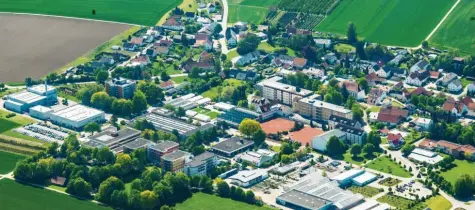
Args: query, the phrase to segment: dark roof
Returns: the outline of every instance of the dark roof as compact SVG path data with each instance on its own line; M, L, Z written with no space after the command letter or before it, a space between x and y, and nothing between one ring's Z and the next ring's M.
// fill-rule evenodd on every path
M387 67L383 67L386 69L392 72L394 73L392 74L405 74L406 70L402 68L395 67L391 67L385 66Z
M221 142L211 147L211 148L215 149L229 153L233 152L240 149L248 147L254 144L254 142L252 141L246 140L240 137L233 137L229 139Z
M162 141L162 142L155 144L155 148L159 151L164 152L174 147L179 146L179 144L175 142L171 141Z
M162 160L171 161L176 160L180 158L182 158L186 156L191 155L190 153L184 151L178 150L175 151L170 153L162 156L161 158Z
M429 77L430 76L429 71L424 70L424 71L415 72L411 74L410 75L411 78L413 79L417 78L421 81Z
M351 119L349 119L335 115L331 115L329 119L329 121L333 121L339 123L337 124L342 124L348 126L355 127L358 122L358 121Z
M215 157L217 156L213 153L209 152L206 152L199 155L195 156L191 162L186 163L186 166L192 167L196 167L206 163L207 160L211 158Z
M333 202L332 201L307 193L303 192L299 190L294 189L292 190L287 192L277 197L278 199L294 205L300 207L297 209L320 209L320 208L329 204Z
M193 18L195 17L195 13L193 12L186 12L185 15L186 17Z
M93 141L103 144L108 145L112 144L116 142L119 142L123 140L135 137L139 137L141 133L140 131L132 128L127 127L118 131L113 127L109 129L108 129L89 137L90 140Z
M338 125L334 128L341 130L343 132L352 134L356 135L361 136L365 133L364 132L362 129L358 129L353 127L342 124L336 124Z
M147 140L142 138L139 138L134 141L128 143L123 146L124 147L131 149L136 149L145 147L150 141Z

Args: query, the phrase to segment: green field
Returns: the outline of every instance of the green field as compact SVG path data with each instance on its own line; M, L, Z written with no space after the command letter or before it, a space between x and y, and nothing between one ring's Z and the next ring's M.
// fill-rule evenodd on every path
M416 205L410 208L408 208L408 204L413 203L415 203L415 201L410 200L406 198L394 195L387 194L377 199L378 202L386 203L390 205L391 206L398 208L396 209L407 210L422 210L426 208L424 207L427 207L426 203L424 203L420 202Z
M198 112L197 113L209 116L211 119L215 119L220 113L213 111L203 108L198 107L194 109L191 110Z
M9 0L0 0L0 11L7 12L29 13L53 15L75 17L93 19L112 21L144 25L155 25L164 14L180 4L183 0L144 0L132 1L110 0L84 0L80 1L74 0L50 0L46 1L30 0L17 0L13 1ZM96 15L93 15L92 10L96 11Z
M207 97L213 100L214 99L218 97L219 97L220 93L219 92L218 93L219 89L218 87L214 87L202 93L201 96L206 97ZM243 82L239 80L233 79L226 79L223 83L222 87L223 86L228 86L235 87L243 85Z
M213 209L226 210L269 210L269 208L256 206L247 204L242 202L235 201L230 199L222 198L217 196L201 193L195 193L192 197L188 199L184 202L176 205L176 210L209 210Z
M25 158L25 156L20 155L6 152L0 151L0 174L5 174L11 172L15 167L17 162Z
M362 195L367 198L369 198L373 197L378 194L379 194L379 189L374 187L368 186L361 187L357 186L352 186L347 189L351 191L354 193L358 193Z
M475 171L475 164L474 162L470 162L466 160L461 160L455 159L454 163L457 165L457 166L449 170L444 172L440 172L440 175L444 177L444 179L445 179L453 185L455 185L457 179L463 175L466 174L473 175L473 171Z
M21 184L9 179L2 179L0 182L0 202L2 210L18 210L22 209L37 210L62 210L66 209L71 210L98 210L113 209L107 207L101 206L88 201L79 200L69 196L48 190Z
M330 32L346 36L347 24L352 21L356 26L359 36L365 38L370 41L388 45L405 46L418 46L425 39L456 1L457 0L355 0L343 0L337 7L326 19L315 28L320 31Z
M240 21L251 23L259 24L264 21L266 17L268 12L268 8L271 6L277 6L281 0L231 0L228 5L229 7L229 18L228 23L234 23Z
M407 178L411 177L411 174L399 165L396 163L392 161L386 156L383 156L376 159L370 163L366 165L369 168L380 171L384 173L392 174L393 175L402 177Z
M475 1L471 0L461 0L461 1L448 17L437 31L431 38L429 41L430 45L445 49L459 49L461 53L475 55L475 20L471 20L471 18L475 17Z
M438 196L433 197L426 201L426 203L431 210L449 210L452 208L452 204L447 199L442 196L438 195Z

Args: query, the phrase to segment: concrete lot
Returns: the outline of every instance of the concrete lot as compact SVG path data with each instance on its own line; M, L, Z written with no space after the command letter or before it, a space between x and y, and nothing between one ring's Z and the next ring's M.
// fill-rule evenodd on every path
M61 18L25 15L0 14L0 82L21 82L27 77L37 79L65 65L129 28L129 25Z

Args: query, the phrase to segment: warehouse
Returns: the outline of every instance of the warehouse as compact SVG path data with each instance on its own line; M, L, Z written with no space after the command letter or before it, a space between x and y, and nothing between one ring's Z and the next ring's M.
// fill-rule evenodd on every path
M276 202L281 205L294 209L316 209L320 210L335 209L349 209L363 202L364 198L362 195L353 193L340 188L338 183L320 175L320 173L314 173L306 177L310 177L290 187L284 187L284 193L276 198Z
M331 180L336 181L342 186L347 186L351 184L352 184L353 178L355 178L365 173L365 171L364 170L356 169L352 169L348 171L346 171L332 178L331 179Z
M434 152L418 148L417 148L412 151L412 152L408 157L409 159L422 163L424 162L432 165L437 163L443 160L443 157L438 154Z
M20 113L24 112L28 112L30 108L39 105L47 106L52 105L57 102L57 93L55 88L51 86L46 85L39 85L28 87L26 91L24 91L6 96L6 101L5 99L4 107L9 110Z
M92 122L101 123L106 121L104 112L96 109L90 108L79 104L77 105L71 106L56 112L50 114L50 118L51 122L60 126L72 129L78 130L82 128L87 124Z
M199 127L180 120L164 116L153 112L151 113L146 115L146 120L150 122L154 125L155 129L160 130L167 132L173 132L175 129L182 137L186 138L192 135L198 131L204 131L212 128L215 126L212 124L203 124Z
M53 113L53 111L52 109L41 105L36 105L38 106L31 107L29 110L29 112L30 116L41 120L48 120L50 116L51 113Z
M248 150L252 148L254 146L254 142L252 141L246 140L239 137L233 137L229 139L221 142L213 146L211 146L211 151L216 154L221 156L228 157L233 157L238 154Z
M140 131L130 128L126 128L119 130L114 127L109 127L109 128L92 136L88 137L89 141L83 144L87 146L98 148L107 147L111 150L116 153L122 152L122 146L127 143L131 142L139 138L141 133Z
M235 184L242 187L249 187L260 182L264 180L268 177L268 174L266 170L262 169L256 169L254 170L247 170L241 171L234 175L228 178L229 179L230 179L232 184Z

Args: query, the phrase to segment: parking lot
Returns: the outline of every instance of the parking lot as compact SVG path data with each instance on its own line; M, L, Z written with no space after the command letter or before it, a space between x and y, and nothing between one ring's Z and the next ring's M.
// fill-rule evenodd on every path
M59 143L57 144L62 144L63 140L69 135L69 131L60 127L43 123L34 123L36 124L32 124L21 127L14 130L15 132L45 141L50 143L55 142Z

